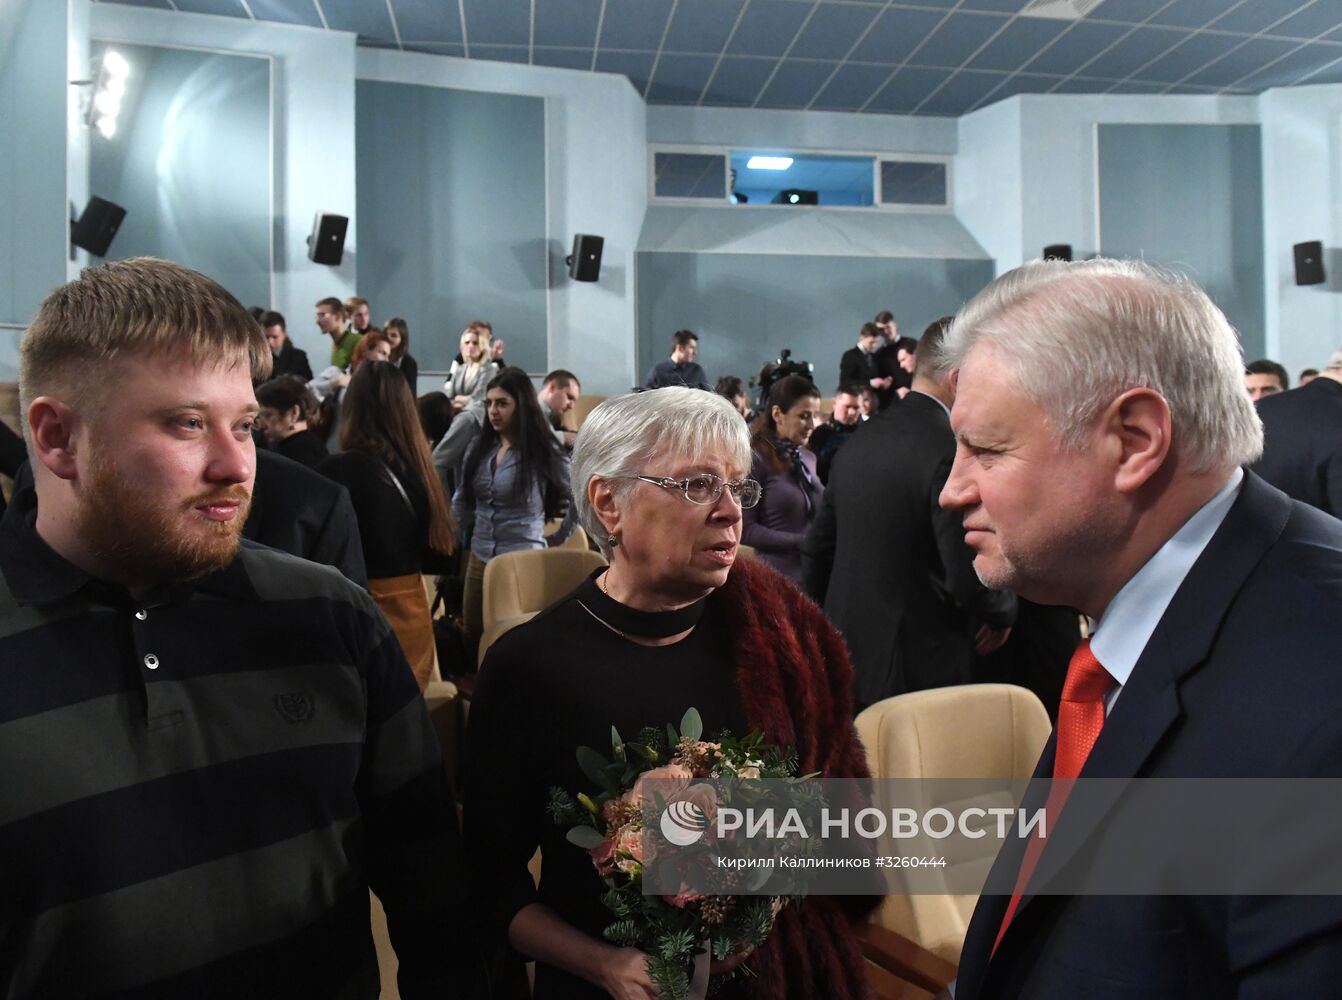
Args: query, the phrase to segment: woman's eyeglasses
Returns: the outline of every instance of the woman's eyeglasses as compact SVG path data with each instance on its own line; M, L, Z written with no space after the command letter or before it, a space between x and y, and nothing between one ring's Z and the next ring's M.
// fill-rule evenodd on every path
M683 479L678 479L640 475L628 477L638 479L666 489L680 490L690 502L700 505L707 505L716 502L725 487L741 508L750 508L757 505L762 495L762 485L753 479L726 481L712 474L703 474Z

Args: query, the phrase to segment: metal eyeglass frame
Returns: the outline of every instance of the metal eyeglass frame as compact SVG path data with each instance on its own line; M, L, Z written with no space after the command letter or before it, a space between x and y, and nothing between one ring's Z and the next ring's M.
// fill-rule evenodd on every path
M702 506L711 505L719 500L725 488L743 510L756 506L763 495L763 486L756 481L748 478L734 481L726 481L713 474L703 473L695 476L678 479L667 477L656 477L639 474L627 477L651 483L665 489L679 489L689 502ZM701 501L695 499L689 495L689 484L696 479L706 479L714 481L717 485L710 498ZM750 504L744 503L742 495L749 483L755 487L755 498Z

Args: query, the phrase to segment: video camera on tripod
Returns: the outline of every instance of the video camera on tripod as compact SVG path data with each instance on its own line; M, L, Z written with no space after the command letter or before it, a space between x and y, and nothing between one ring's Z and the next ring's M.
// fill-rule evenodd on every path
M782 349L777 359L764 365L760 371L755 382L759 390L756 411L761 412L767 407L768 395L773 385L781 379L791 375L801 375L814 384L813 372L815 367L809 362L791 360L791 349Z

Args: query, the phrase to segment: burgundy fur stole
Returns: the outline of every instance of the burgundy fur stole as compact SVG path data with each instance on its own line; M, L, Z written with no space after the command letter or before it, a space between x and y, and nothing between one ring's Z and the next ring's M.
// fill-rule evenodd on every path
M853 671L843 640L818 607L777 571L757 560L737 560L725 585L712 595L727 620L745 717L751 729L760 729L770 743L797 748L800 774L819 772L822 777L869 777L864 749L853 726ZM865 919L880 901L873 897L813 897L783 910L768 941L748 961L757 976L747 981L751 1000L863 1000L872 996L864 960L852 924Z

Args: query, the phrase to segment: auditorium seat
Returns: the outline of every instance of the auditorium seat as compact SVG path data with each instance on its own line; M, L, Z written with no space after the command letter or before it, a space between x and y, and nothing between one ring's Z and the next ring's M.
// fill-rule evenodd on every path
M941 779L1029 779L1052 727L1040 700L1026 689L1006 684L979 684L932 689L893 697L869 707L856 720L858 732L866 747L870 769L875 778ZM947 961L957 963L977 896L948 891L938 894L889 895L874 920L879 925L911 939ZM944 870L920 868L919 879L954 874L955 884L983 883L997 851L994 839L969 842L983 850L963 857L947 858L951 866ZM1015 807L1005 791L999 800L976 802L980 807ZM944 806L951 803L928 801L927 807ZM968 802L955 802L962 809Z
M572 407L561 416L561 425L565 430L578 431L589 413L608 397L602 395L579 395Z
M506 617L494 622L485 628L480 639L478 650L478 664L483 664L486 653L490 646L504 634L512 629L534 617L537 612L528 612L523 614Z
M597 568L606 564L601 554L585 549L561 548L522 551L496 556L487 563L483 583L483 626L486 630L496 621L542 610L574 590Z

